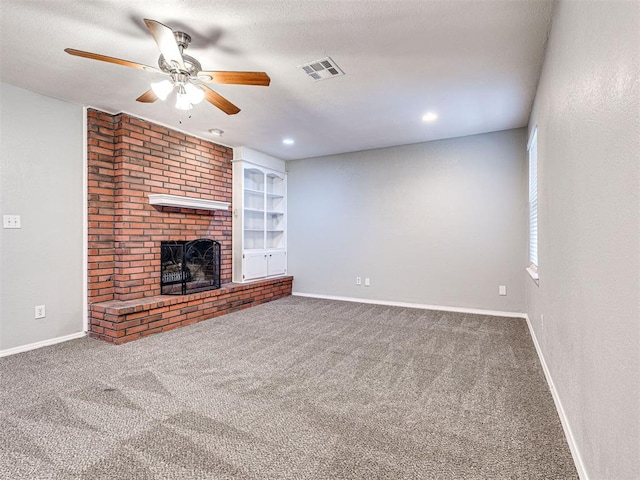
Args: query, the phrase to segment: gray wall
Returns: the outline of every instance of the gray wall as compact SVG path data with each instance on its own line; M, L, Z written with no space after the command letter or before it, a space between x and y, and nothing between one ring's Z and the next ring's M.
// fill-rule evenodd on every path
M22 228L13 230L0 229L0 351L79 332L83 330L83 241L82 236L83 214L83 107L63 102L5 84L0 84L1 127L0 134L1 214L21 214ZM34 306L46 304L46 318L34 320Z
M288 271L295 276L294 292L380 300L506 311L524 311L525 300L523 271L526 257L527 206L526 135L525 128L488 134L288 162ZM371 277L371 287L355 286L355 276ZM507 285L508 296L498 296L498 285Z
M557 7L530 125L538 124L539 193L539 287L527 279L527 310L590 479L640 479L640 100L640 5L636 2L561 2Z

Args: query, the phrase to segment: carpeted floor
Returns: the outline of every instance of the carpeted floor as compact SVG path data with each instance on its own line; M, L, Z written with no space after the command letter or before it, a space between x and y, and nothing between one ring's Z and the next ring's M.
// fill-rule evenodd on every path
M524 320L293 297L288 298L117 347L86 338L0 359L0 478L5 479L430 479L569 479L578 478L555 409Z

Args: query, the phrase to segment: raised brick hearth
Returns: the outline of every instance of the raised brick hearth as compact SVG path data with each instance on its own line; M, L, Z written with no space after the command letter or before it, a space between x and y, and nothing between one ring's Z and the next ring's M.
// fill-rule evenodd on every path
M291 276L239 285L231 283L232 263L232 219L230 210L200 210L149 205L148 194L170 194L197 199L232 203L232 149L194 137L124 114L113 115L90 109L87 114L88 132L88 265L89 336L120 343L192 323L291 294ZM160 296L160 241L210 238L221 243L221 289L196 294Z
M292 277L288 276L245 284L225 284L220 289L183 296L172 296L166 295L126 301L108 301L91 305L91 327L90 336L118 344L134 340L151 334L163 332L236 311L290 295L292 288Z

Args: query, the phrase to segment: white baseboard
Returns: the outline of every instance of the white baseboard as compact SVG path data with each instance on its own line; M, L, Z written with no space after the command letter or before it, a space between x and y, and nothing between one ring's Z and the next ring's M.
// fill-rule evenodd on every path
M526 314L521 312L509 312L457 307L401 302L381 300L377 300L349 297L345 297L329 295L305 293L301 292L292 292L292 295L305 297L345 301L372 304L394 306L410 308L424 309L442 311L477 314L495 316L505 317L526 318Z
M42 347L56 344L83 337L86 336L86 332L79 332L73 334L46 340L25 345L4 350L0 351L0 357L3 357L20 353L40 348Z
M525 314L526 321L547 382L549 386L564 432L565 436L573 458L580 480L589 480L584 464L567 417L549 370L528 315Z

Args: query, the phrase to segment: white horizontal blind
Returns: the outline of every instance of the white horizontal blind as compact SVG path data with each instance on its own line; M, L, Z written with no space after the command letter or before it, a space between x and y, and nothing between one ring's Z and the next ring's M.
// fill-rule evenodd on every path
M535 127L528 147L529 157L529 260L532 265L538 267L538 192L537 169L537 127Z

